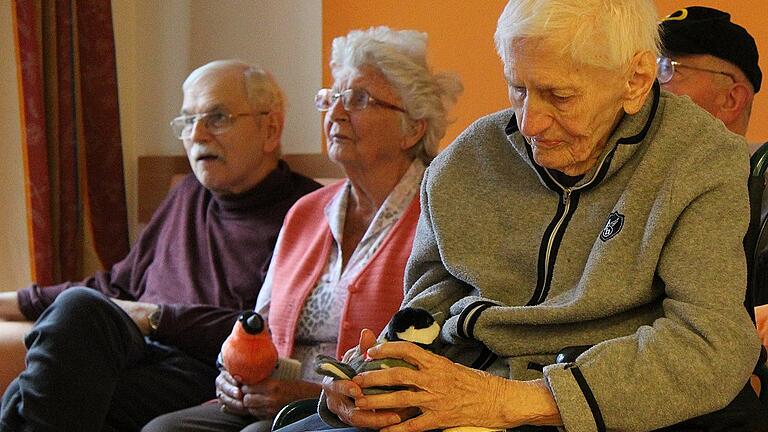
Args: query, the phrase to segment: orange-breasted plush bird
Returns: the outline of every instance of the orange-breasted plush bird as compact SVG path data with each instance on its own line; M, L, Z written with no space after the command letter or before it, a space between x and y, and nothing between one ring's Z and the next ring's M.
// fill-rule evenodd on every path
M246 311L240 315L231 333L223 344L221 352L223 365L233 377L237 377L245 384L255 384L270 376L275 369L278 359L278 353L272 341L269 330L261 316L254 311Z

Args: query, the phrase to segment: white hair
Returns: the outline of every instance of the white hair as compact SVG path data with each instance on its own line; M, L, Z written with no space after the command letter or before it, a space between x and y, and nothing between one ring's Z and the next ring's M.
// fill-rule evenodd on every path
M574 62L614 70L623 70L630 62L636 53L648 50L655 56L659 55L661 45L656 8L651 0L510 0L499 18L494 38L497 51L503 62L508 63L509 48L515 39L530 38L544 38L556 41L562 48L561 55L570 55Z
M272 112L284 114L285 106L285 100L283 92L275 80L271 73L257 65L253 65L237 60L216 60L208 63L194 70L187 78L184 82L182 88L186 89L198 79L203 76L216 71L233 70L237 70L242 71L247 98L250 106L254 110L261 110L266 109Z
M433 73L427 63L426 56L427 34L411 30L393 30L384 26L362 30L355 30L344 36L335 38L333 42L330 65L334 79L338 79L346 69L358 69L364 66L369 66L379 71L385 78L402 100L408 118L403 117L403 131L412 126L410 121L424 119L426 123L426 131L423 137L412 150L412 155L428 162L437 154L439 141L444 136L449 122L447 115L449 109L463 90L459 77L452 73Z

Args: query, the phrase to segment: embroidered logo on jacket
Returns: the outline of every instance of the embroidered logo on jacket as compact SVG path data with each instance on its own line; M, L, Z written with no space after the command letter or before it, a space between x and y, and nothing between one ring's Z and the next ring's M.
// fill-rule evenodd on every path
M606 242L617 235L621 230L623 226L624 222L624 215L617 212L612 212L609 216L607 222L605 226L601 232L599 238L604 242Z

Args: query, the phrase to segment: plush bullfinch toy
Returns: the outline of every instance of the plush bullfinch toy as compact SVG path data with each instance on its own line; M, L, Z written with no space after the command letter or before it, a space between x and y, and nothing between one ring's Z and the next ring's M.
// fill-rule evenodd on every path
M233 377L237 377L245 384L255 384L270 376L275 369L278 359L278 353L272 341L269 330L263 318L258 314L252 311L245 311L238 319L231 333L222 346L221 355L222 364Z

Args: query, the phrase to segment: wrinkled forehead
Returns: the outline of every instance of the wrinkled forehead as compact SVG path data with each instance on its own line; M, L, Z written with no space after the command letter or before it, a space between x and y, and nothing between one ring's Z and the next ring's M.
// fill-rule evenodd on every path
M558 40L554 39L538 37L513 38L505 47L505 55L503 61L505 74L509 74L515 71L534 69L538 70L542 68L555 72L560 72L564 75L569 73L573 68L573 61L570 55L563 53L562 45Z
M182 113L192 113L207 112L219 108L230 110L237 110L248 106L247 92L242 72L235 69L214 69L190 76L184 84L183 93Z
M528 37L518 37L508 40L503 47L504 53L502 60L505 65L521 61L520 56L525 53L535 53L538 57L556 60L572 60L569 51L568 53L564 42L558 37L526 36Z
M549 80L565 81L574 83L591 81L607 75L621 75L622 71L599 66L600 60L587 62L573 57L567 43L557 37L527 37L513 39L507 46L504 61L504 71L506 78L518 74L547 76Z
M394 94L394 90L389 82L386 78L376 67L368 65L363 65L359 67L347 67L339 69L334 72L334 88L337 90L343 90L349 88L362 88L371 91L375 91Z

